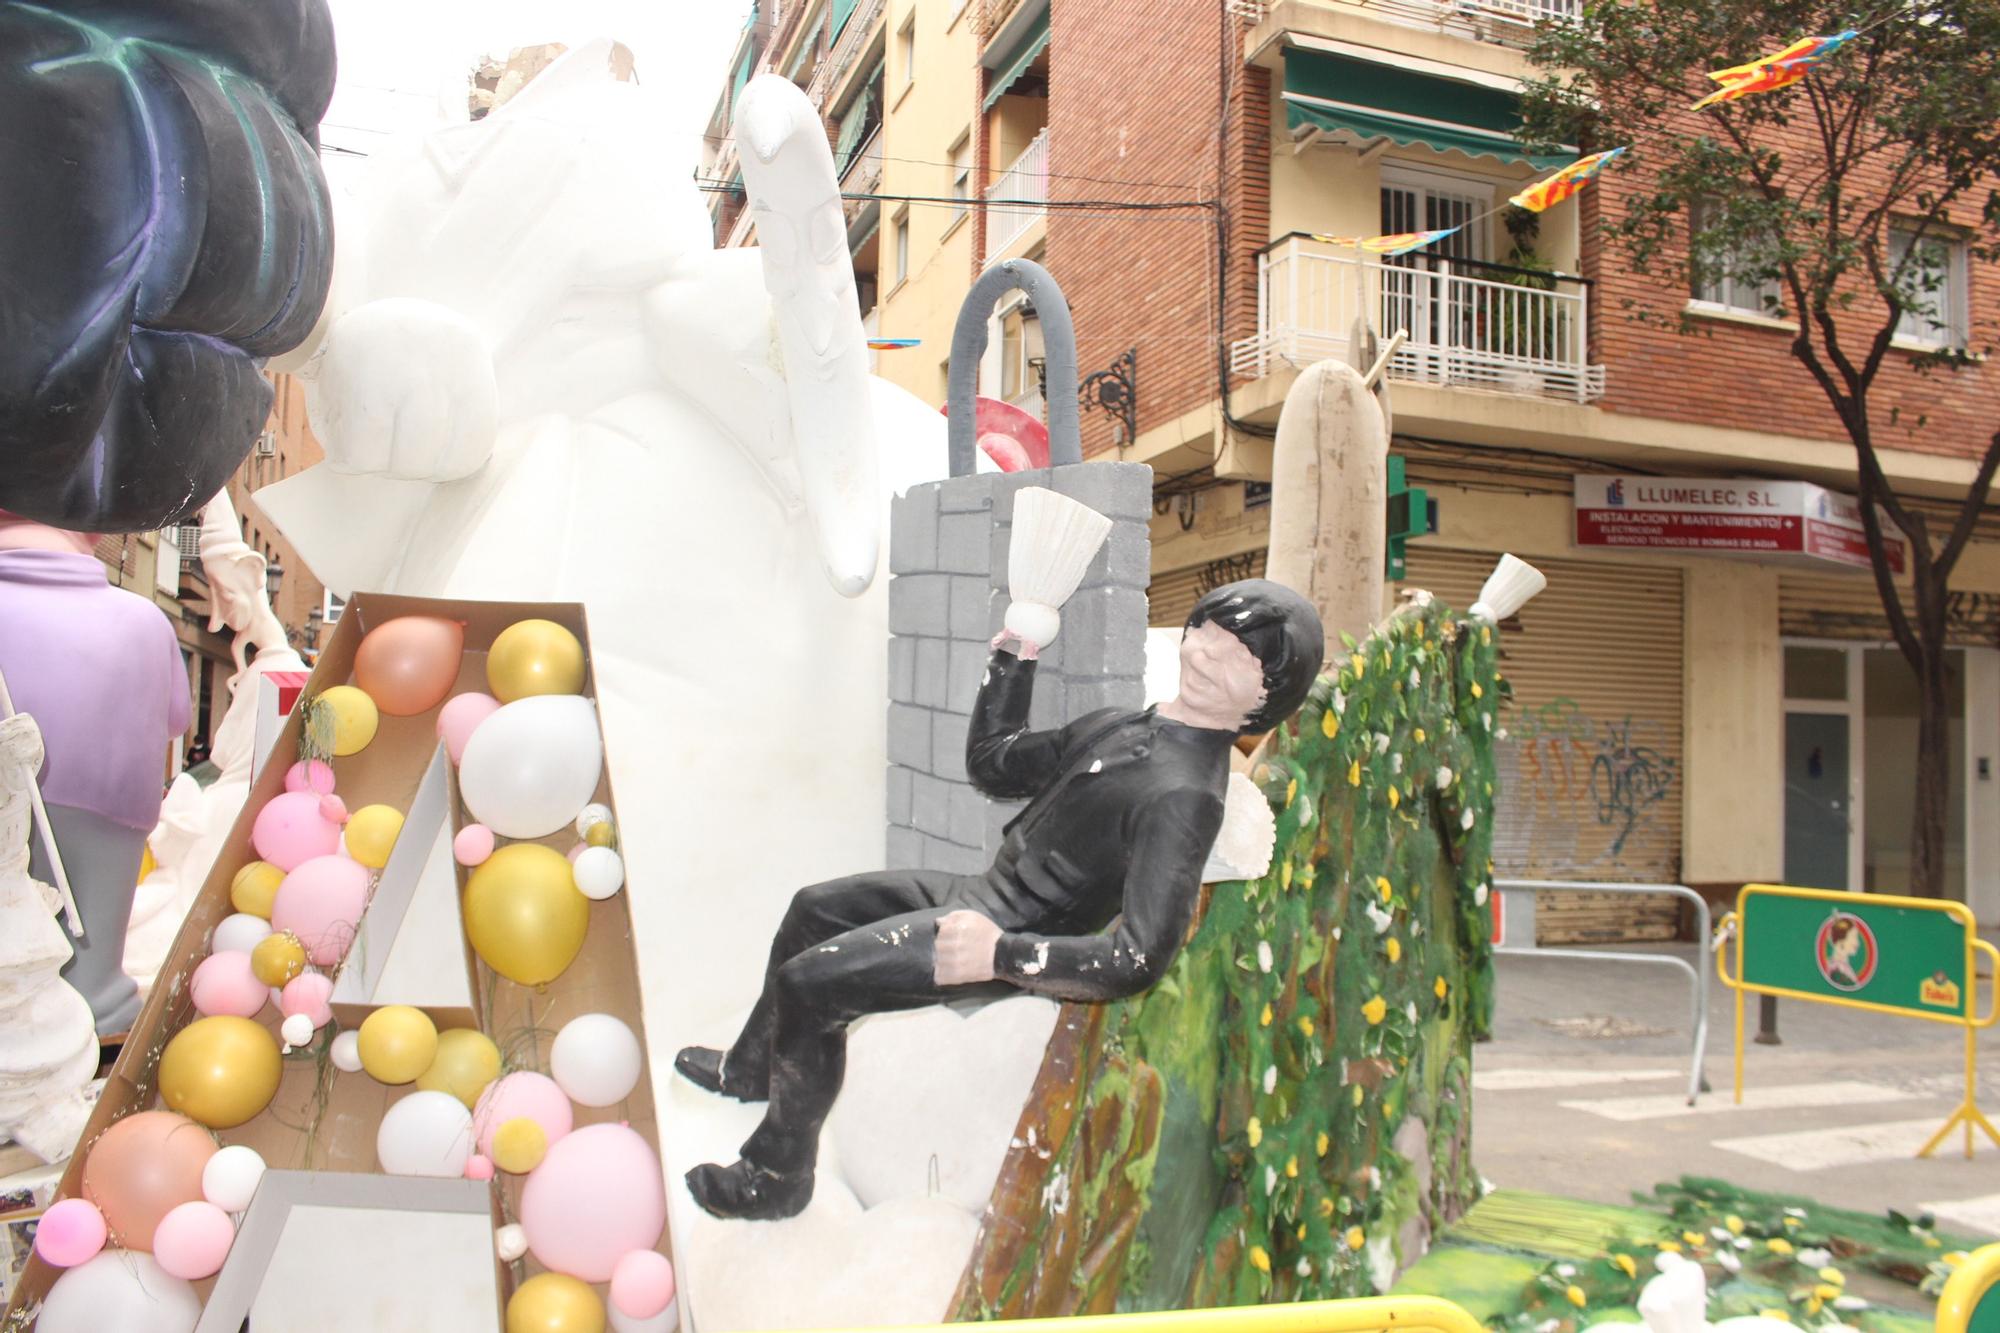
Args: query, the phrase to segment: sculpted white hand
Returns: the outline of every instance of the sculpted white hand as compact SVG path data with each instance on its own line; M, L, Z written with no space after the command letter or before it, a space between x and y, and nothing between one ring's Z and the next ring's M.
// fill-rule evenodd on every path
M998 925L980 913L963 910L950 913L940 919L934 953L934 976L938 985L960 985L992 981L995 977L995 951L1002 932Z

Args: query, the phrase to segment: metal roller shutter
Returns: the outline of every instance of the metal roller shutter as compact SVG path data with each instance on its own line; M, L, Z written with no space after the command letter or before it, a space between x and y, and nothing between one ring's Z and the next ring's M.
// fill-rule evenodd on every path
M1182 627L1201 595L1217 587L1237 580L1264 576L1267 552L1259 548L1238 555L1165 573L1155 573L1148 587L1148 625L1155 627Z
M1501 672L1512 684L1513 700L1500 721L1508 733L1497 749L1495 870L1499 877L1674 882L1679 880L1683 794L1683 586L1679 567L1537 559L1549 587L1526 606L1503 638ZM1545 893L1538 905L1538 934L1543 944L1672 938L1679 928L1675 900ZM1498 556L1411 544L1404 587L1424 587L1457 608L1469 606Z
M1893 634L1872 575L1864 572L1838 573L1787 569L1780 573L1780 631L1787 637L1857 640L1878 643L1890 643ZM1956 646L1994 646L2000 643L2000 598L1991 593L1957 590L1947 595L1947 640ZM1906 586L1899 589L1905 609L1914 615L1914 602Z

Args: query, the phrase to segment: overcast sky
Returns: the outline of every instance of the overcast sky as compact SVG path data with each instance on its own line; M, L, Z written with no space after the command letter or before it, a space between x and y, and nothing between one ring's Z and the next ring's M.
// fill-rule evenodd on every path
M335 94L321 128L322 143L335 150L325 153L330 175L348 184L384 135L467 118L468 76L481 57L552 40L573 47L600 35L618 39L634 50L639 80L668 98L686 139L669 147L692 170L697 163L698 138L726 78L725 63L751 8L748 0L473 0L331 0L340 68Z

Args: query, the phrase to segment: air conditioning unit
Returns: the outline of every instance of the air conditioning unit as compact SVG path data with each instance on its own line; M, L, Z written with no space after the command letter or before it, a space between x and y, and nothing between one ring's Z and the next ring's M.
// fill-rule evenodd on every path
M258 457L275 457L277 452L277 438L275 432L267 430L259 434L254 446L254 455Z

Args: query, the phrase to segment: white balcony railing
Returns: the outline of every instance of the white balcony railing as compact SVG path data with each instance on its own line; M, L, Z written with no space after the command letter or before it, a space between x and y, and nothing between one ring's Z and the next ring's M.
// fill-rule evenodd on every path
M1366 6L1370 12L1399 23L1517 46L1532 39L1534 25L1543 22L1573 20L1581 16L1583 0L1374 0Z
M808 87L808 97L815 106L824 108L827 99L870 43L874 27L884 12L886 0L861 0L846 22L831 48L815 69Z
M1529 280L1550 285L1526 286L1494 279L1497 267L1416 254L1405 265L1292 236L1259 257L1258 333L1233 345L1230 365L1237 374L1259 379L1285 364L1300 368L1327 357L1345 357L1357 317L1365 316L1383 334L1404 328L1410 336L1393 357L1387 372L1394 379L1590 401L1604 394L1605 368L1588 362L1588 289L1579 279L1548 274Z
M984 193L988 201L1002 200L1021 201L1010 205L990 204L987 208L985 262L990 263L998 258L1040 219L1046 216L1049 193L1048 162L1048 131L1044 127L1008 169Z

